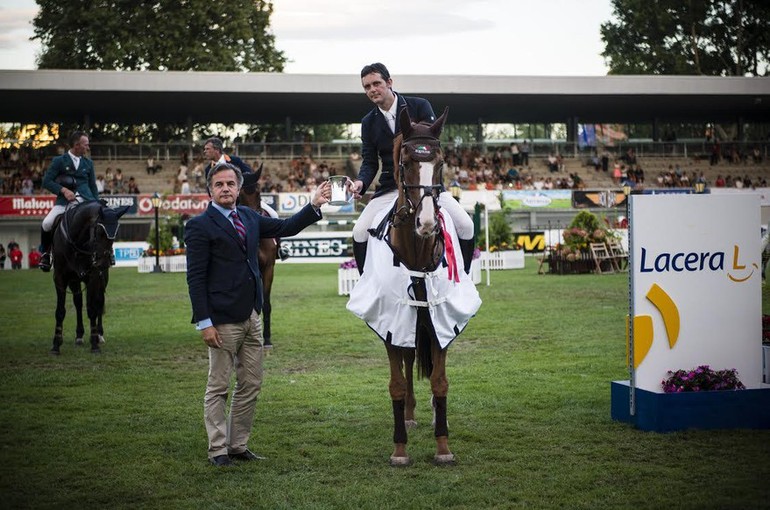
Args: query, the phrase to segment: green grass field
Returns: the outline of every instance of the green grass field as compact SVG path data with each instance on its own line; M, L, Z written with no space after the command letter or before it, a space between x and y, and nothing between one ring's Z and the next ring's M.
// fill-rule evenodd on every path
M250 447L269 459L224 470L208 466L201 406L207 371L207 351L191 323L184 274L138 274L135 269L113 269L107 298L106 339L102 356L74 346L74 314L69 304L61 357L49 356L54 325L55 294L50 276L37 271L0 271L0 450L0 508L252 508L283 509L562 508L567 509L770 508L770 431L735 430L646 433L610 419L610 381L625 378L624 318L627 312L627 275L537 276L533 258L525 270L492 272L492 287L479 286L484 305L450 349L448 367L450 444L459 464L442 469L431 464L434 448L427 381L418 381L418 428L409 435L413 466L399 470L387 466L392 447L392 420L385 349L370 330L345 309L347 298L337 295L336 265L278 265L274 291L274 352L266 361L265 385L259 400Z

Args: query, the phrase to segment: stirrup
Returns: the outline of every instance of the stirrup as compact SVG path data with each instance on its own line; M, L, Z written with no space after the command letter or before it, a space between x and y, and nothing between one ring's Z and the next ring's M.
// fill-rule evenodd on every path
M50 258L50 254L51 253L47 252L42 255L40 260L38 264L38 267L44 272L50 272L50 271L52 267Z
M281 246L278 250L278 255L281 261L284 261L289 258L291 254L289 249L285 247Z

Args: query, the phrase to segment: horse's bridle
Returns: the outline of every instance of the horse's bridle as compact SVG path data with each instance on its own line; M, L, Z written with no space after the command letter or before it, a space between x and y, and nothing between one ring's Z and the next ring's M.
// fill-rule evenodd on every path
M406 169L403 158L404 150L410 155L410 159L420 162L431 162L441 153L440 142L437 138L421 137L415 137L403 141L399 157L399 178L400 184L405 193L406 206L396 211L394 215L394 227L396 218L403 222L407 216L414 214L422 201L428 197L432 199L435 210L439 211L438 198L443 189L443 158L439 163L439 183L430 185L406 184ZM415 204L409 195L409 190L418 190L422 192L419 200ZM432 234L439 233L440 227L437 221Z
M113 241L116 237L118 228L116 227L115 232L111 234L101 219L101 212L100 218L96 219L90 229L89 238L85 248L82 248L71 238L69 225L70 215L65 213L61 226L65 239L70 247L78 254L87 256L90 260L90 267L94 268L98 267L97 262L103 258L112 261L112 248L110 244L109 249L105 249L100 252L97 246L97 235L99 227L103 230L108 240ZM87 271L78 271L83 274L87 272Z

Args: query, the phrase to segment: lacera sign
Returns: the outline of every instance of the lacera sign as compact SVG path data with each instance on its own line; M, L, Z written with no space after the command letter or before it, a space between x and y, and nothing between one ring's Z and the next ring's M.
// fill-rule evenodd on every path
M739 195L632 195L630 208L631 228L630 234L632 279L633 355L636 388L662 393L661 383L669 370L694 369L701 365L708 365L715 370L735 368L746 388L758 388L761 383L761 292L760 207L759 196L748 191Z
M710 252L694 252L662 253L656 256L649 255L646 248L642 246L641 251L640 272L645 273L653 272L664 273L670 271L678 272L719 271L725 272L725 261L727 257L724 251ZM729 260L733 271L746 273L747 265L740 263L740 248L737 244L733 246L732 256ZM736 276L729 272L727 274L728 278L735 282L745 281L753 275L755 270L760 269L754 261L748 269L748 275Z

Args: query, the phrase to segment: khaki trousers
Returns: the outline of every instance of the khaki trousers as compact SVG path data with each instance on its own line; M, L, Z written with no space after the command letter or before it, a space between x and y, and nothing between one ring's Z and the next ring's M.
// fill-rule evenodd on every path
M212 458L220 455L241 453L246 450L252 424L257 398L260 392L263 374L263 337L262 324L258 314L253 310L250 318L240 323L215 325L223 344L221 348L209 348L209 375L204 400L204 421L208 436L208 457ZM236 384L233 391L229 416L227 416L226 405L228 390L233 369L236 374Z

